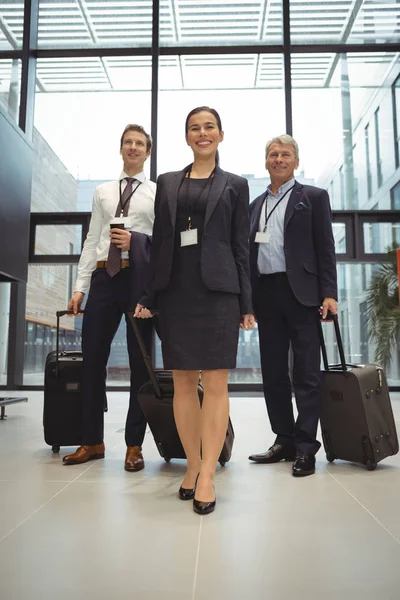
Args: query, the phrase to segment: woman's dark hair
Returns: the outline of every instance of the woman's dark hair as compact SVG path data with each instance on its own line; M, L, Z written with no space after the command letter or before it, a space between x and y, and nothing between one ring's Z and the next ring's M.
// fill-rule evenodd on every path
M219 131L222 132L222 125L220 116L216 110L207 106L200 106L202 107L197 107L191 110L187 116L185 124L185 134L187 137L189 125L189 121L192 116L201 112L209 112L215 117ZM219 163L219 153L217 149L216 156L216 167Z

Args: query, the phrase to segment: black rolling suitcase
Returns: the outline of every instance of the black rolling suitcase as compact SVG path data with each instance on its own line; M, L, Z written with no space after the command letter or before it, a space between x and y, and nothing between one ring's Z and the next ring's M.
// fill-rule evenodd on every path
M79 446L81 442L82 402L82 367L83 363L82 352L78 351L69 351L59 350L59 322L61 317L68 314L73 314L73 311L57 311L56 350L49 353L46 359L44 381L44 400L43 421L45 442L52 447L53 452L59 452L61 446ZM107 405L105 400L105 410L107 410Z
M395 455L399 450L399 444L385 374L382 368L375 364L361 365L346 364L337 315L328 319L333 320L341 364L328 366L327 354L321 324L320 329L321 346L324 364L323 379L323 395L321 421L322 436L327 459L330 462L340 459L364 464L370 470L374 470L378 462L391 455Z
M154 370L148 353L137 326L136 320L131 313L127 313L130 322L137 339L149 374L150 380L140 388L138 400L152 433L160 455L168 462L173 458L186 458L176 427L173 412L173 397L174 393L172 371ZM230 460L234 438L234 431L230 418L226 436L219 460L222 467ZM203 394L203 388L199 382L198 390L200 402L202 402Z

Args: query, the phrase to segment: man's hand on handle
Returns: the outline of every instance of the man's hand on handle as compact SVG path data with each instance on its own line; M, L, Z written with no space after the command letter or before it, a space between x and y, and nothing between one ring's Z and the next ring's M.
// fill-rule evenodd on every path
M150 310L146 308L142 305L138 303L135 310L134 315L134 317L139 318L145 319L153 317L153 315Z
M253 329L255 324L255 318L253 314L243 314L241 318L240 328L244 330L246 330Z
M74 292L74 293L69 302L67 307L68 309L73 311L75 315L79 313L84 297L85 294L82 292Z
M326 318L329 310L333 315L336 315L338 310L337 303L337 302L334 298L330 298L328 297L323 300L322 307L322 314L321 312L322 320Z

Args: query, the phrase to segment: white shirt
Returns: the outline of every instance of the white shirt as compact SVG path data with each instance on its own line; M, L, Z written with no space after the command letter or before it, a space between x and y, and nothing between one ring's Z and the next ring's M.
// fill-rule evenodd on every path
M266 230L269 235L269 243L259 243L258 258L257 262L259 274L270 274L278 272L286 272L286 264L284 250L284 220L288 202L291 195L291 188L294 186L295 180L294 178L281 186L275 196L272 192L270 186L268 186L266 198L262 207L259 224L258 231L264 231L266 216L271 215L268 220ZM270 214L274 207L286 192L286 195L273 212L274 213Z
M122 172L118 180L104 183L98 186L94 193L91 219L88 233L82 251L78 266L78 275L75 287L75 291L86 293L89 289L92 272L96 269L96 261L106 261L108 256L110 243L109 233L110 229L110 222L114 218L119 201L119 188L121 180L121 191L123 192L127 184L125 179L129 176ZM131 198L125 228L129 230L151 235L154 221L154 204L156 188L156 184L146 178L144 172L135 175L135 179L142 182ZM122 252L122 257L127 256L127 252Z

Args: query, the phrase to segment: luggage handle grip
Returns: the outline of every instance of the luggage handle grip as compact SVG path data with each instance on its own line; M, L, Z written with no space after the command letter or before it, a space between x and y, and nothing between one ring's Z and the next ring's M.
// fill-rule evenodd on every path
M327 321L332 321L334 325L336 339L339 353L340 361L340 365L343 372L347 371L346 359L345 358L343 343L340 330L337 314L333 314L329 311L326 319L322 320L322 322ZM319 319L318 327L319 327L320 344L323 358L324 367L326 371L329 371L329 367L326 348L325 341L323 335L322 327L321 323L321 319Z
M75 314L74 311L70 310L63 310L61 311L56 311L57 322L56 329L56 362L55 369L56 377L58 377L59 371L59 334L60 322L60 318L66 315L71 315ZM77 314L84 314L84 310L79 310Z
M126 314L131 325L136 338L146 367L150 378L151 383L154 389L155 394L158 399L161 398L161 390L157 376L153 368L152 363L137 324L137 321L133 314L133 311L128 311ZM152 314L155 314L152 309Z

